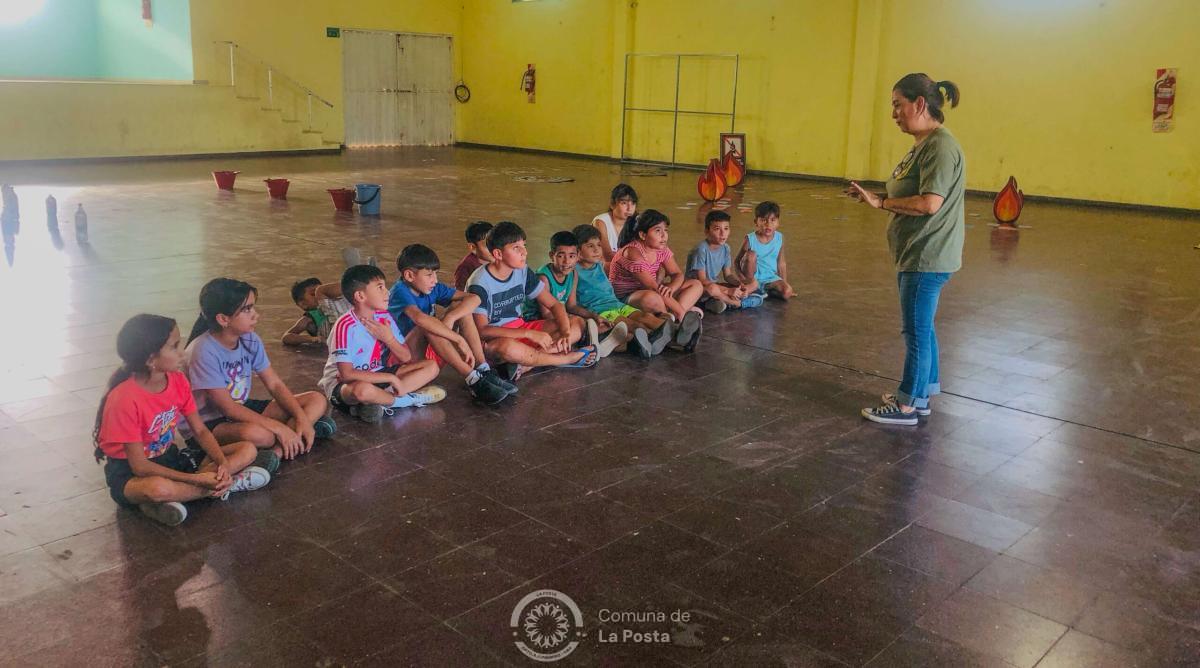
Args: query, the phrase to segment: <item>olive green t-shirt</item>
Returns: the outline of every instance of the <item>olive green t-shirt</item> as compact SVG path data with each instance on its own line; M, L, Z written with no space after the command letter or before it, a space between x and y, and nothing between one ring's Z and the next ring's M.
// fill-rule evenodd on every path
M897 198L936 193L945 199L937 212L931 215L912 216L893 213L887 232L889 245L898 271L931 272L955 272L961 268L965 228L964 209L965 175L965 161L960 145L948 129L941 127L912 148L896 168L886 183L887 198Z

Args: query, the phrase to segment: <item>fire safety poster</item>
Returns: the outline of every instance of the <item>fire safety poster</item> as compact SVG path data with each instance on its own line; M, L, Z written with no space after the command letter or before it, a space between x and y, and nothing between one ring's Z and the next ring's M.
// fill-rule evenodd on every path
M1174 124L1174 111L1176 88L1177 84L1176 69L1169 68L1167 69L1158 69L1154 89L1154 103L1152 121L1152 131L1158 133L1172 131Z

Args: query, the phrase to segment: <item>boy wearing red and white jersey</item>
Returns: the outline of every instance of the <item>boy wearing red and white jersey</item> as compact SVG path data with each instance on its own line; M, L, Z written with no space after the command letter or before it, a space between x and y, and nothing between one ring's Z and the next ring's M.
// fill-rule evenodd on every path
M374 424L397 408L435 403L445 398L445 391L440 387L428 384L438 376L439 368L435 362L427 359L415 360L387 309L389 293L382 270L371 265L356 265L346 270L341 281L342 292L353 308L335 321L328 339L329 355L323 376L318 384L333 406Z

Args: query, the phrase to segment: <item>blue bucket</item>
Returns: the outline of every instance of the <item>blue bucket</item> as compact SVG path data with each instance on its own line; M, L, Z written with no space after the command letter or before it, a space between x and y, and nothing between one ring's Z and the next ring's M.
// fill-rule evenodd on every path
M380 215L381 203L381 186L376 184L356 184L356 196L355 203L359 205L361 215Z

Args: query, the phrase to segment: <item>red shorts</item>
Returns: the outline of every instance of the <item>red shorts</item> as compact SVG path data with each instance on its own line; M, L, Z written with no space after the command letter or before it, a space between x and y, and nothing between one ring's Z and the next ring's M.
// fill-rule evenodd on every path
M434 347L426 343L425 354L425 359L434 361L440 369L445 367L447 363L435 350Z
M527 321L521 318L517 318L501 326L502 328L519 329L539 331L543 331L547 324L546 320L542 319ZM540 345L529 339L522 338L517 340L529 346L540 350Z

